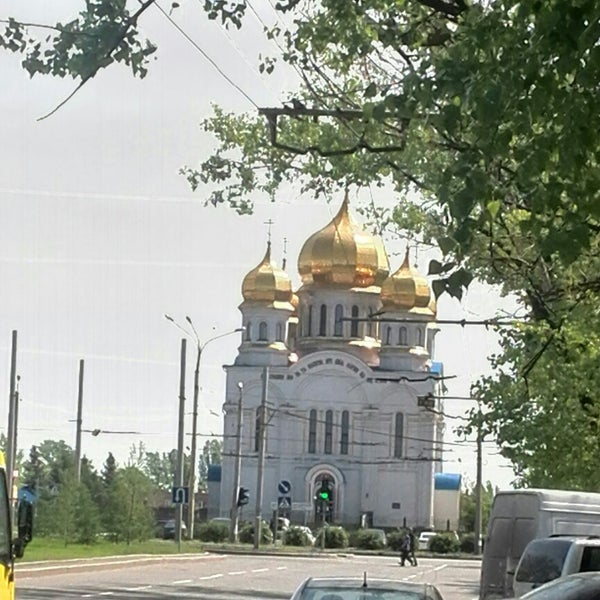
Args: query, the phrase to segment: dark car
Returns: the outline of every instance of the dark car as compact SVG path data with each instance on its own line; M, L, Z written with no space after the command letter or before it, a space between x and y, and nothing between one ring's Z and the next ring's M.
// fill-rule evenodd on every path
M523 600L600 600L600 572L586 572L584 573L577 573L556 579L537 588L520 597Z
M303 581L293 594L290 600L430 600L443 600L441 595L437 588L431 584L411 582L397 580L369 579L366 574L362 578L342 577L309 578Z
M176 522L175 519L170 519L164 523L163 528L163 533L162 535L163 539L174 539L175 537ZM182 538L186 538L187 530L186 524L182 521L181 526Z

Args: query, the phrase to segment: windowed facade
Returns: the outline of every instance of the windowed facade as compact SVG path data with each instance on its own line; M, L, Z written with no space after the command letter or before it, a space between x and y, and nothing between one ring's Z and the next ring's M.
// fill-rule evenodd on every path
M345 410L342 412L341 423L340 448L340 454L344 455L348 455L349 443L349 411Z
M343 319L343 305L339 304L335 306L335 312L334 319L335 317L334 330L334 335L339 337L343 336L343 327L344 323L342 319Z
M320 308L319 331L319 336L327 336L327 306L323 304Z
M416 331L416 345L419 346L423 346L423 333L421 328L418 328Z
M386 326L385 332L386 330L385 339L385 345L391 345L391 340L392 330L391 326Z
M252 337L252 324L249 320L246 325L246 341L251 341Z
M351 315L352 319L351 324L351 337L358 337L359 325L357 320L359 315L359 310L358 306L354 305L351 310Z
M315 454L316 452L317 422L317 412L315 409L311 409L309 415L309 425L308 448L308 453Z
M404 419L403 413L396 413L394 421L394 433L393 454L395 458L401 458L403 455L403 431Z
M284 339L284 325L281 321L276 324L276 340L279 341L283 341Z
M324 454L332 454L333 438L333 410L327 410L325 416L325 426L324 449Z
M267 323L263 321L259 323L259 333L258 337L259 341L267 341L268 339L267 327Z
M313 309L312 305L308 305L308 316L305 334L309 338L312 334L312 329L313 313Z

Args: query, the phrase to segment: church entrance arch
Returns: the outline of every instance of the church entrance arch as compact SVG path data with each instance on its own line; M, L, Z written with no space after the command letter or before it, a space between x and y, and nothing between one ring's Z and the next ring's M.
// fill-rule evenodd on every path
M313 512L315 523L321 523L325 522L332 523L337 520L343 506L344 478L342 472L332 465L322 464L314 467L307 473L305 482L307 485L310 497L313 503Z

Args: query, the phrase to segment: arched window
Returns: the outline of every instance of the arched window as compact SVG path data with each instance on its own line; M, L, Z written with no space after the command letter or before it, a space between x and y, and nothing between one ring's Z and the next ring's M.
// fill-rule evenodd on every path
M399 345L402 346L406 346L407 344L407 331L406 327L400 327L399 330Z
M394 432L394 458L401 458L403 455L403 413L395 413Z
M252 325L250 321L248 321L246 325L246 341L251 341L252 337Z
M324 449L324 454L332 454L333 422L333 410L327 410L325 416L325 426Z
M358 321L357 321L359 314L359 310L358 306L354 305L351 310L351 318L352 316L351 325L351 334L350 332L351 337L358 337Z
M261 428L261 419L260 417L261 413L261 409L259 406L256 410L255 419L255 430L254 449L255 453L259 451L260 444Z
M309 415L309 426L308 449L308 453L312 454L316 453L316 446L317 424L317 412L315 409L311 409Z
M319 336L327 336L327 307L324 303L320 308L319 332Z
M268 337L267 336L267 323L263 321L259 323L259 335L258 337L259 341L267 341Z
M342 413L341 426L340 449L340 454L344 455L348 455L349 439L349 411L345 410Z
M279 341L283 341L284 339L284 326L282 322L278 322L276 325L276 340Z
M308 305L308 320L306 334L307 338L312 336L312 327L313 313L313 309L312 305Z
M339 304L335 306L335 316L334 331L334 335L339 337L343 335L343 305Z
M391 345L391 338L392 330L391 326L386 326L385 343L385 345Z
M416 332L416 336L417 346L423 346L423 333L421 328L417 328Z

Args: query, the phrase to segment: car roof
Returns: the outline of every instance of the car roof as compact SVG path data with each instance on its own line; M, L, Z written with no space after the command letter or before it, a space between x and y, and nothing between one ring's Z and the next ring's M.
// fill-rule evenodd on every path
M355 588L376 589L405 590L422 590L426 588L433 588L433 584L412 582L392 579L376 579L366 578L366 586L364 586L364 577L309 577L305 582L304 588L337 587L341 589L346 588L350 589Z
M523 600L536 599L547 600L548 598L566 600L584 600L597 598L600 591L600 572L595 572L592 571L576 573L555 579L529 592L520 598Z
M565 543L583 545L600 545L600 537L594 536L585 536L563 535L558 535L542 538L537 538L529 542L530 545L547 544L563 544Z

